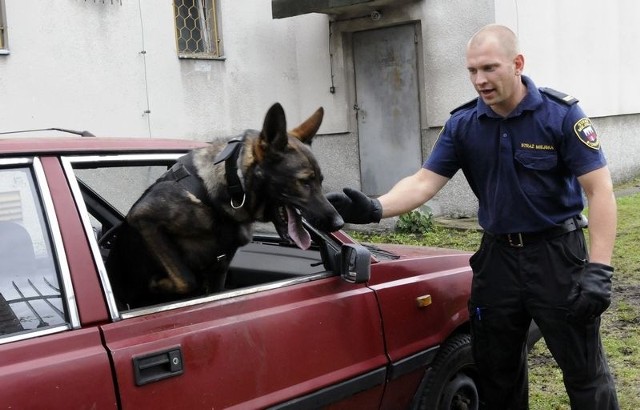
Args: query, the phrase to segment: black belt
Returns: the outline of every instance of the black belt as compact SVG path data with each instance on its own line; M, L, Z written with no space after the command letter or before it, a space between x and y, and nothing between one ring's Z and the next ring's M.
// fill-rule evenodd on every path
M570 218L563 222L558 226L543 231L523 233L495 234L484 232L489 236L500 242L504 242L510 246L519 248L534 243L560 236L567 233L583 228L587 226L587 221L586 217L581 215Z

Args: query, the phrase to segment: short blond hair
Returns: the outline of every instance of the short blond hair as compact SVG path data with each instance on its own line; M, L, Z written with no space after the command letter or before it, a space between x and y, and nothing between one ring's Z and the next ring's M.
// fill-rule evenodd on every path
M481 28L472 36L467 45L467 49L480 45L487 41L495 41L504 52L508 58L513 58L520 53L518 38L512 30L505 26L497 24L490 24Z

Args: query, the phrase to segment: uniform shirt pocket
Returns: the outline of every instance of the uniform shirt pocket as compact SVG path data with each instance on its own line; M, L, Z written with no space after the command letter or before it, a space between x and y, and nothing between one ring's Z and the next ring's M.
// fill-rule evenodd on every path
M528 169L536 171L546 171L554 169L557 165L558 161L557 153L553 151L533 152L527 151L516 151L515 158L521 165Z
M542 195L555 195L557 174L555 174L558 164L558 154L554 151L516 151L515 155L515 159L521 166L518 172L518 176L523 190L529 194Z

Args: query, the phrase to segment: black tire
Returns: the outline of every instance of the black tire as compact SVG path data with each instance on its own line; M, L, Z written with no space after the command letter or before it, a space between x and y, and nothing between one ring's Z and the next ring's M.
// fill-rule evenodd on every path
M455 336L444 344L440 349L432 366L428 371L426 382L422 395L419 408L423 410L477 410L480 402L477 383L478 377L471 351L471 337L467 334L461 334Z

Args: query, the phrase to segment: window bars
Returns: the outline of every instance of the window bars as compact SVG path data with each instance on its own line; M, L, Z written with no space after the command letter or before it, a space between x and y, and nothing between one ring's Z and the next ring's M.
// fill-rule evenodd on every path
M174 5L177 51L180 58L216 58L221 57L222 53L221 48L221 41L218 30L218 20L215 0L175 0Z

